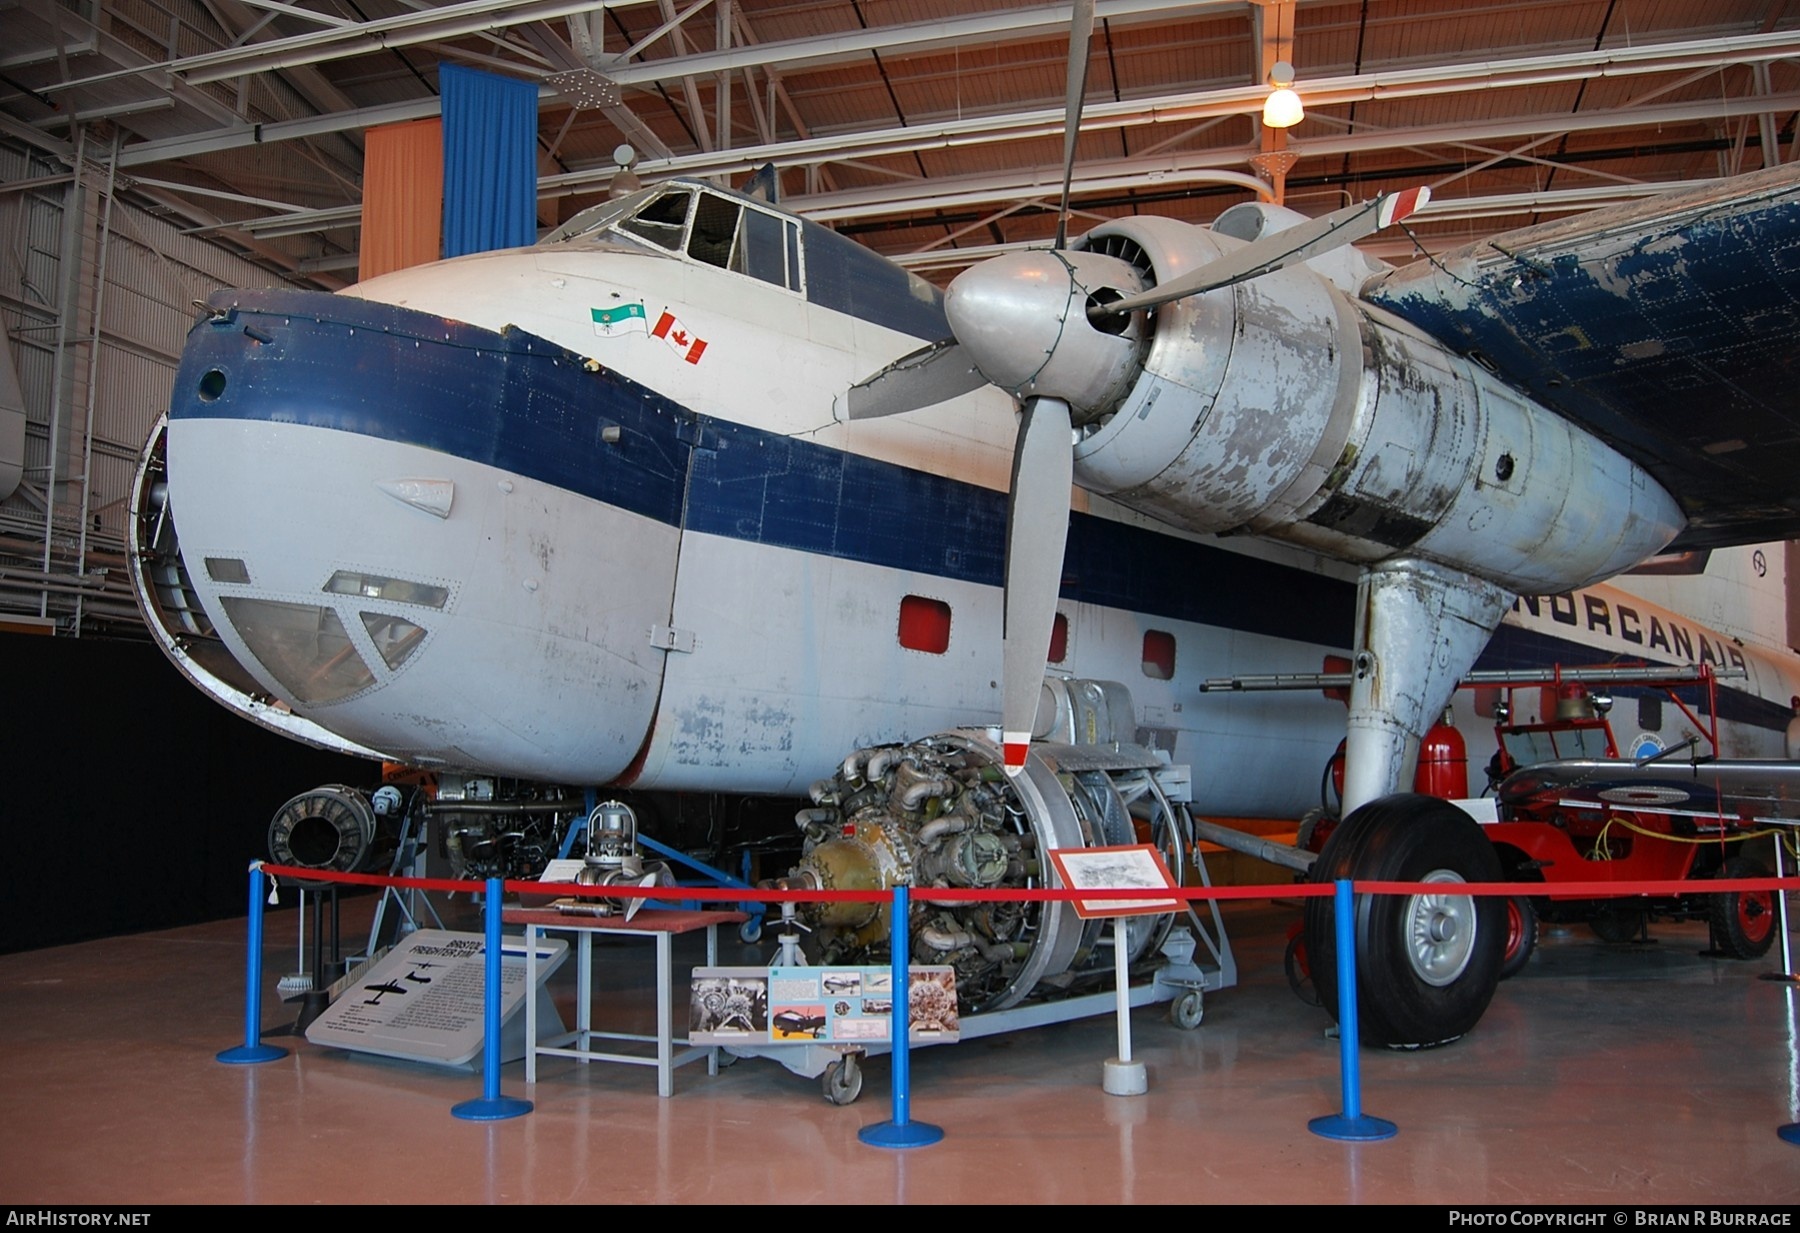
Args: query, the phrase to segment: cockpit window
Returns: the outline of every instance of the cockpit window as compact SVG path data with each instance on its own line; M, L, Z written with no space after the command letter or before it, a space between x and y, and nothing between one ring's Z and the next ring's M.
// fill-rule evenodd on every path
M680 250L693 195L687 192L671 192L658 197L618 225L622 229L667 249Z
M696 259L796 291L800 289L799 252L799 228L796 222L714 194L701 193L687 252Z
M709 194L702 194L688 246L689 254L699 260L721 268L736 269L732 259L741 208L737 202Z
M611 227L620 219L633 213L661 190L652 188L594 206L579 212L565 223L541 238L540 244L552 244L565 243Z
M666 186L654 188L584 211L544 238L543 244L563 243L608 232L634 237L673 252L684 252L692 259L797 292L802 288L799 222L722 195L688 187Z

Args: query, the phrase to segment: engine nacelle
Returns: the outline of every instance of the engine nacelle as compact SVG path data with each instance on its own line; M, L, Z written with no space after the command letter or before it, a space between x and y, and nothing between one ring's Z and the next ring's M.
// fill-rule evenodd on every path
M1205 533L1253 532L1361 563L1414 555L1525 593L1557 593L1615 574L1663 547L1685 524L1676 502L1645 471L1596 439L1399 321L1344 294L1329 278L1302 265L1159 307L1138 383L1111 416L1089 428L1075 455L1079 484L1166 523ZM1236 240L1168 219L1136 218L1103 224L1078 241L1167 281L1237 246Z
M931 887L1028 888L1056 883L1049 851L1138 843L1140 825L1152 836L1178 879L1186 857L1185 820L1156 778L1165 765L1153 752L1131 746L1035 744L1023 774L1007 777L999 746L984 732L960 731L850 754L834 777L813 785L813 806L796 817L806 837L800 863L776 885L790 889L872 890L911 885L909 930L913 963L953 965L961 1003L970 1012L1005 1009L1045 989L1059 991L1112 973L1111 926L1104 920L1083 921L1067 902L932 900ZM891 905L852 902L810 903L801 909L813 931L808 942L822 964L865 962L886 950ZM1133 917L1126 932L1131 962L1154 955L1167 935L1172 916Z

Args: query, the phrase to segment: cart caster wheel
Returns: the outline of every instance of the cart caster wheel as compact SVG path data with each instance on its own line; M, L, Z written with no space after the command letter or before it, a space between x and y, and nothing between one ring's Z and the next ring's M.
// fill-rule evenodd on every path
M848 1056L843 1059L830 1063L821 1076L821 1087L824 1098L830 1103L837 1106L846 1106L854 1102L860 1095L863 1081L861 1070L854 1058Z
M1170 1021L1179 1029L1189 1032L1201 1026L1204 1010L1202 993L1197 990L1190 990L1175 999L1170 1005L1169 1014Z
M753 916L748 920L742 922L737 930L740 941L747 945L753 945L759 942L763 933L763 918L759 916Z

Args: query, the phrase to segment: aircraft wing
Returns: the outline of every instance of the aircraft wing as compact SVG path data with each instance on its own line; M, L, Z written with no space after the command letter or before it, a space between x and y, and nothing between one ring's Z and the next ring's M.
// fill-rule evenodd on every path
M1497 372L1513 386L1582 426L1649 470L1681 504L1690 521L1674 549L1713 547L1800 537L1800 240L1800 163L1515 231L1391 272L1364 289L1364 297Z
M1523 768L1507 778L1498 788L1498 801L1504 806L1563 804L1593 807L1607 806L1702 817L1723 817L1740 823L1800 825L1800 763L1769 761L1670 761L1642 764L1629 760L1562 760Z

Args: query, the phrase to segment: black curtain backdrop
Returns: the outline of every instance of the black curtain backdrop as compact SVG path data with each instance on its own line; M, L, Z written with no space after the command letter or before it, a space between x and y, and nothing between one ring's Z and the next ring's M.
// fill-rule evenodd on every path
M147 643L0 633L0 744L5 776L0 782L0 953L244 915L249 860L266 856L266 828L275 811L292 795L327 782L373 787L379 777L379 764L321 751L277 735L224 709L187 683L156 647Z

